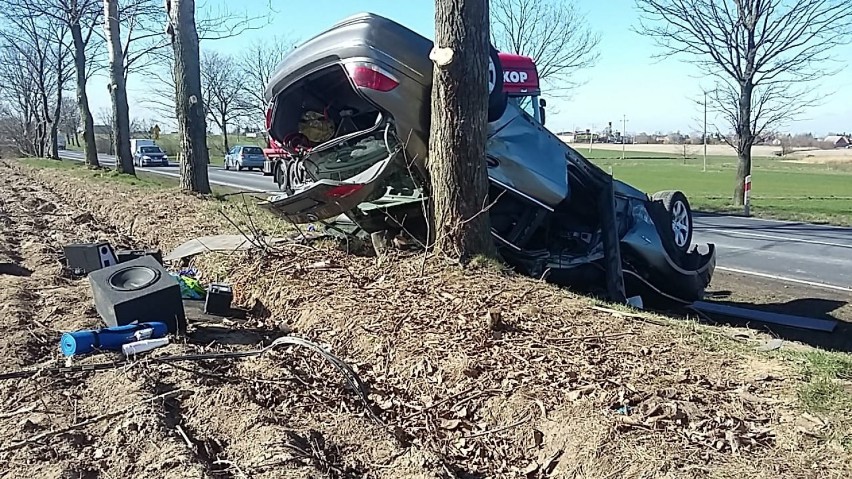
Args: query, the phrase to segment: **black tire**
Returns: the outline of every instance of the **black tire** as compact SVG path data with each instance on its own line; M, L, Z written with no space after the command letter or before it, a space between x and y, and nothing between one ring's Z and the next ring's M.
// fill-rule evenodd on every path
M237 166L238 171L243 171L243 167L238 161Z
M285 191L287 187L287 162L282 161L278 161L274 167L274 180L278 186L279 190Z
M489 81L489 87L493 81L494 85L493 89L489 92L488 109L488 122L493 122L498 120L505 112L508 100L507 95L503 90L503 70L499 58L497 50L492 46L490 49L490 59L488 71ZM491 65L493 65L493 72L491 66ZM491 78L492 74L495 77Z
M680 191L662 191L654 194L651 198L657 201L661 201L669 215L671 223L669 230L672 234L673 244L681 251L686 252L691 248L694 228L693 218L690 204L685 194Z

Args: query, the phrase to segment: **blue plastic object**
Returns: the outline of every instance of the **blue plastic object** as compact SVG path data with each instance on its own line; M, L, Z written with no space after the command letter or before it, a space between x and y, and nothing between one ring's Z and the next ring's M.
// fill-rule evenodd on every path
M91 330L85 330L67 333L63 334L60 341L60 348L65 356L88 354L97 350L105 350L120 351L123 344L145 339L154 339L164 337L168 334L168 326L161 322L151 322ZM137 337L135 333L151 328L151 335L144 338Z

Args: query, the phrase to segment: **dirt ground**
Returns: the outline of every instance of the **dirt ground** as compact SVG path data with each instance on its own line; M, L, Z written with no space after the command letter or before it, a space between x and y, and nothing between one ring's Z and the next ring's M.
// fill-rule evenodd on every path
M290 245L262 254L206 255L195 260L204 281L227 280L235 284L237 301L252 312L246 320L193 320L188 336L146 356L254 350L286 334L315 341L352 366L369 388L371 415L337 370L311 351L290 346L257 357L162 364L144 360L100 372L39 373L25 379L0 380L0 478L91 478L468 477L675 478L843 478L852 473L851 453L831 437L847 438L844 426L800 411L795 394L800 374L792 365L736 339L729 328L700 329L693 322L639 318L597 310L589 300L542 283L488 267L466 270L410 254L379 258L348 255L332 245ZM216 213L217 201L73 178L0 160L0 352L0 372L67 364L57 348L60 332L99 325L87 281L62 274L62 244L106 239L114 245L171 248L195 236L232 230ZM120 359L109 352L73 360L72 364L97 364Z

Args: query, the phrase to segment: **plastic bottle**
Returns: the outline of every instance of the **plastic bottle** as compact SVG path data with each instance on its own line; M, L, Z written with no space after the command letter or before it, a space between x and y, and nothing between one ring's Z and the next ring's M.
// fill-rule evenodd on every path
M155 349L166 345L170 342L167 337L163 338L151 339L124 344L122 347L122 351L125 356L130 356Z

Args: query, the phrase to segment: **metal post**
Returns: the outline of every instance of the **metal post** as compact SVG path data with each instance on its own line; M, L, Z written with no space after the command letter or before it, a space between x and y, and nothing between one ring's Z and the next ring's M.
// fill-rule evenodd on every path
M703 138L704 148L703 167L703 171L706 172L707 164L707 93L705 90L704 95L704 131Z
M593 136L595 127L594 124L593 124L591 129L589 133L589 153L591 156L593 145Z
M626 115L623 115L623 125L621 138L622 148L622 160L625 160L625 146L626 124Z
M599 196L599 212L602 228L607 291L610 301L623 304L627 301L626 296L621 257L617 222L613 180L611 175L604 180Z
M744 183L744 215L749 218L750 215L750 203L751 181L751 173L745 177Z

